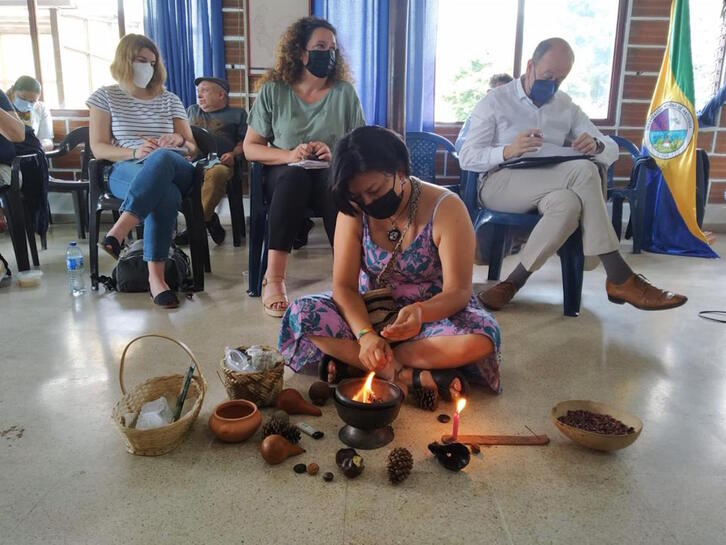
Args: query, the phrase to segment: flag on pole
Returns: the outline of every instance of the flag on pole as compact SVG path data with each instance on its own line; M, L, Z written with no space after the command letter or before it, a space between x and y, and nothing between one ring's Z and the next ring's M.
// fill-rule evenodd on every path
M689 0L672 0L670 24L666 48L658 79L648 113L643 140L645 152L654 159L659 169L650 169L648 177L648 193L643 248L649 251L674 255L702 257L719 257L709 245L697 222L696 205L696 155L698 126L694 105L694 90L690 32Z

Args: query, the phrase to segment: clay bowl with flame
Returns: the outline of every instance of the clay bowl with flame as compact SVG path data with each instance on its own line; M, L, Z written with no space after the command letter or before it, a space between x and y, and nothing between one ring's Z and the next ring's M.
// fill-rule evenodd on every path
M336 388L334 399L336 408L339 416L347 424L339 431L339 438L346 444L355 448L368 449L378 448L390 442L394 438L393 430L390 425L396 418L399 412L403 397L401 389L393 383L375 378L372 373L366 378L355 378L342 381Z

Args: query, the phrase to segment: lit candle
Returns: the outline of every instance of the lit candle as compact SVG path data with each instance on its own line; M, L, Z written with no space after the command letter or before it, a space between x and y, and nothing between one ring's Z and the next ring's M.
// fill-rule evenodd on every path
M452 441L457 441L458 436L459 424L460 413L464 408L466 404L466 399L460 398L457 403L456 411L454 415L453 422L453 426Z

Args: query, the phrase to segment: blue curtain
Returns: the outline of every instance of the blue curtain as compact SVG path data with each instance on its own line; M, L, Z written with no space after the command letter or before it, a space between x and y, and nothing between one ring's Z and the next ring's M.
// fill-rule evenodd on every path
M359 0L352 2L345 0L313 0L313 14L326 19L334 25L338 32L338 41L349 63L367 122L371 124L385 125L387 120L388 46L388 18L389 0ZM408 18L406 105L406 131L432 130L434 125L434 83L436 40L436 24L438 13L438 0L410 0Z
M158 45L168 71L167 88L179 96L185 106L196 103L195 77L205 75L225 78L225 70L222 11L221 0L145 0L144 5L144 26L146 35Z

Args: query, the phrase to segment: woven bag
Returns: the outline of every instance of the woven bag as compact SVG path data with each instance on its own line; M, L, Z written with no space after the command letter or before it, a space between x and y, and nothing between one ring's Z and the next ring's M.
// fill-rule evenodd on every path
M119 382L123 396L116 404L113 410L112 417L125 442L127 451L135 455L156 456L170 452L182 442L200 412L207 386L198 361L192 352L184 343L163 335L148 334L134 338L125 347L121 357L119 372ZM126 356L131 345L140 340L152 337L159 338L175 343L182 348L196 365L196 375L193 376L188 389L187 400L194 400L192 407L175 422L158 428L148 429L139 429L127 427L125 420L125 413L138 413L144 403L155 400L162 396L168 399L176 399L181 391L186 375L180 374L150 378L127 391L124 384L123 375Z
M376 333L380 334L383 329L388 325L394 323L398 314L398 310L390 288L385 287L372 290L362 294L362 297L372 325Z
M246 373L237 372L226 367L224 357L220 362L220 366L217 373L230 399L243 399L251 401L261 408L272 405L283 386L284 361L280 355L281 362L272 369L262 371ZM278 352L274 347L262 346L265 351ZM246 351L248 346L239 346L237 350Z

